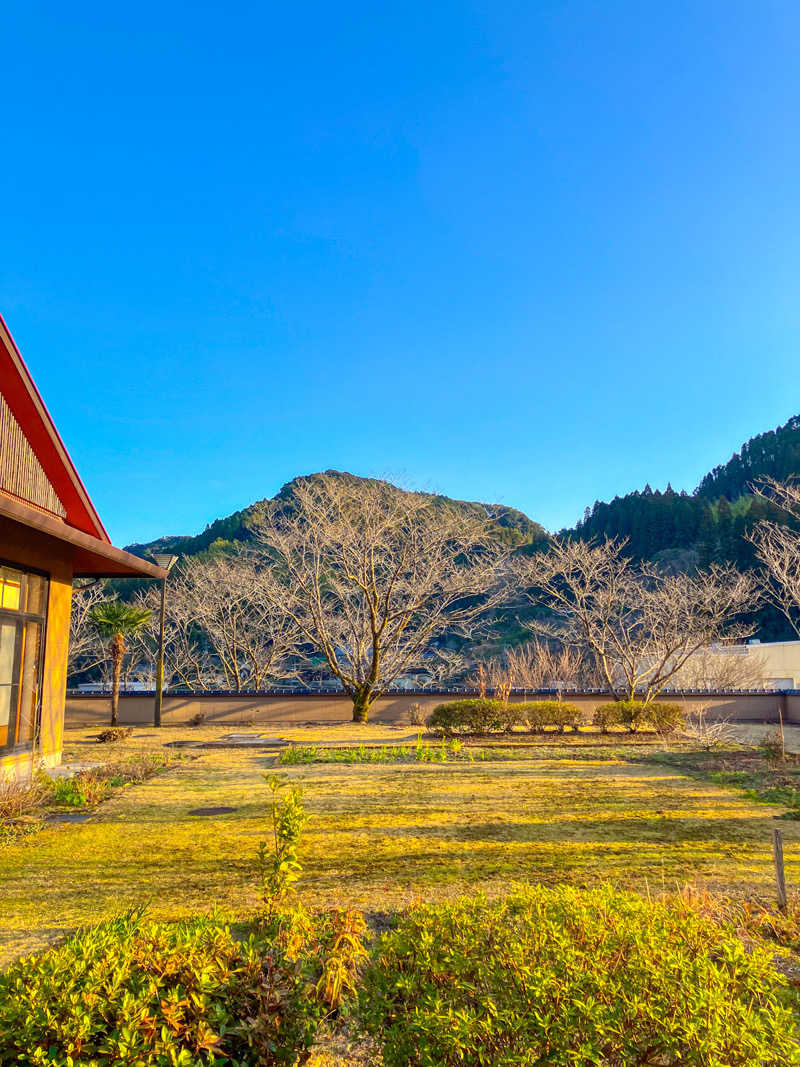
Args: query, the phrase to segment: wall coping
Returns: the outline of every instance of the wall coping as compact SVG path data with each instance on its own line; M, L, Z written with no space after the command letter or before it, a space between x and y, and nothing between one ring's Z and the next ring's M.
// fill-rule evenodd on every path
M301 690L286 688L274 688L261 690L209 690L203 691L170 689L163 692L163 698L197 699L273 697L303 699L337 698L351 700L348 694L340 689ZM689 696L721 697L726 696L782 696L800 695L800 689L728 689L706 690L685 688L680 690L668 690L661 693L659 699L679 698ZM482 696L477 689L467 688L398 689L381 692L375 696L375 700L403 697L417 697L448 696L464 698L477 698ZM575 697L612 695L602 689L556 689L552 688L534 689L512 688L509 694L513 696L550 696L558 694ZM88 692L76 689L67 689L66 697L85 699L109 699L110 690ZM154 690L120 691L120 699L155 698Z

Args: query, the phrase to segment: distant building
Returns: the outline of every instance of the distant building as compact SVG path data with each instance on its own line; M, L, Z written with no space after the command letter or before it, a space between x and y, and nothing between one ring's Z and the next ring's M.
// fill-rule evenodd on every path
M714 691L759 689L782 690L800 689L800 640L762 643L756 640L743 644L717 644L701 649L693 655L670 683L668 689L675 691L688 690Z
M753 641L747 644L735 646L748 659L760 662L765 687L779 690L800 688L800 640L777 642L765 642Z
M73 577L164 577L159 567L113 547L5 324L0 317L0 775L20 773L41 764L53 766L61 759L71 598Z

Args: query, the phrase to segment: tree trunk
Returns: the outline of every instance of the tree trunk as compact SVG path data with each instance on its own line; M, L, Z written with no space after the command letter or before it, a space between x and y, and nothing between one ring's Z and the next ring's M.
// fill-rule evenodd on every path
M371 693L367 691L360 691L353 696L353 712L352 721L355 723L363 723L367 721L369 709L371 701Z
M112 660L112 681L111 704L111 727L116 726L118 722L118 712L121 672L124 653L124 645L121 636L117 635L112 640L111 654Z

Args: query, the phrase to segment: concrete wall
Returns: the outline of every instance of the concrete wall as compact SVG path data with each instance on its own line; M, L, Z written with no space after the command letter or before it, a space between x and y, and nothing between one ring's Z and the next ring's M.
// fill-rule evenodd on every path
M762 665L761 669L766 684L778 681L787 681L791 687L796 687L800 682L800 640L781 642L772 642L745 646L747 656Z
M50 767L60 762L62 744L65 700L70 611L72 591L72 549L53 539L0 517L0 559L8 563L47 572L50 579L42 686L40 736L33 755L29 752L0 756L0 775L25 772L31 765L32 757Z
M162 719L165 725L183 725L195 714L204 714L206 724L241 725L342 723L351 720L351 704L346 696L337 694L241 695L198 694L164 697ZM785 721L800 724L800 692L793 694L763 693L714 694L681 698L670 695L665 699L683 704L690 712L700 705L706 707L709 717L756 722L777 722L779 705ZM370 717L373 722L407 724L411 704L419 704L428 715L438 703L477 694L426 693L394 693L375 701ZM67 726L106 725L110 714L109 696L96 694L68 694L66 706ZM153 695L137 694L121 694L119 716L121 724L138 725L151 723L153 715ZM588 720L598 704L607 702L608 698L598 694L566 694L565 699L578 705ZM552 694L541 694L540 699L553 699ZM523 696L512 696L512 702L522 700ZM535 694L526 694L525 699L536 699Z

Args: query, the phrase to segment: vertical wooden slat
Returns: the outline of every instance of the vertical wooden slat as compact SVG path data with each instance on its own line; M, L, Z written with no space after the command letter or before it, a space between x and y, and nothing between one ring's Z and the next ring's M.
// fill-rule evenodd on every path
M32 448L4 398L0 394L0 488L12 495L35 505L63 518L67 515L66 510L46 476Z

